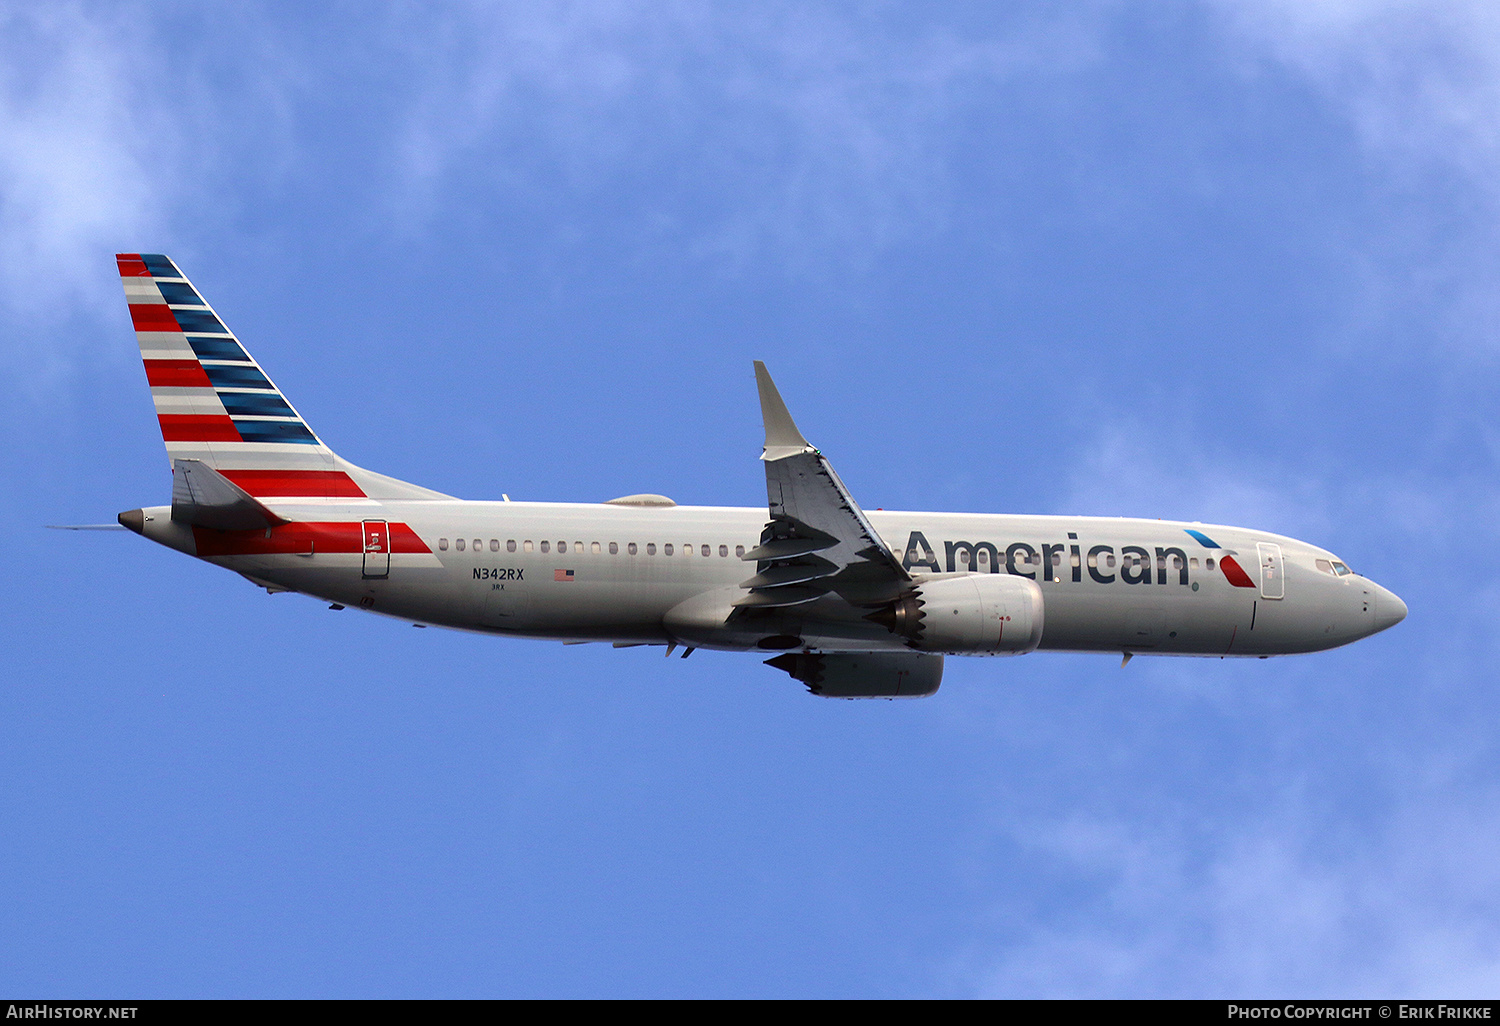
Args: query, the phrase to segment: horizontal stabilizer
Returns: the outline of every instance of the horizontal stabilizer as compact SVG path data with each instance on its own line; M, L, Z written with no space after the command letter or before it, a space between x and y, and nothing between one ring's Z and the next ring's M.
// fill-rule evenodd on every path
M171 518L174 522L223 530L255 530L268 528L288 522L273 513L242 488L199 460L175 459L173 470L173 496Z

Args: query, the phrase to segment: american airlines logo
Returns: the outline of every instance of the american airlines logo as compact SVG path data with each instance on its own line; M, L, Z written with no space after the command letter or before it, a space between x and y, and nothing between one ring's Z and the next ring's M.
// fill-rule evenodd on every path
M1178 546L1155 546L1153 550L1137 545L1124 545L1119 548L1103 544L1090 546L1086 554L1075 533L1069 532L1067 542L1036 545L1016 541L1002 547L990 541L942 540L942 557L920 531L912 531L901 556L902 568L936 573L968 571L997 573L1002 572L1044 582L1063 582L1065 568L1073 582L1082 582L1085 571L1095 583L1110 584L1117 580L1129 585L1175 585L1198 587L1190 582L1189 555ZM1232 586L1254 588L1254 583L1230 553L1217 555L1218 566ZM1219 549L1199 532L1188 532L1208 548Z

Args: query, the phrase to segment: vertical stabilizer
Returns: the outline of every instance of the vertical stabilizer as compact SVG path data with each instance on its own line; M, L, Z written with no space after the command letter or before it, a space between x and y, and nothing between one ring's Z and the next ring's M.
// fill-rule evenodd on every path
M443 494L360 469L341 459L320 440L249 353L171 260L161 254L117 254L117 261L169 460L197 460L257 499L282 500L384 498L446 498Z

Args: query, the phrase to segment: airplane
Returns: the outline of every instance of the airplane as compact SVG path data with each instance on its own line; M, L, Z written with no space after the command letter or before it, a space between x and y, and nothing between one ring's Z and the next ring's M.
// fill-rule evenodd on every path
M1258 658L1331 649L1386 630L1408 614L1403 600L1324 549L1289 537L1230 526L1145 519L863 510L823 454L802 436L763 363L753 364L763 418L766 507L685 507L662 495L635 494L595 503L467 501L355 466L324 444L176 265L162 254L118 254L117 262L173 475L171 504L123 511L117 523L149 540L236 572L271 593L294 592L424 625L571 643L678 648L755 652L818 695L833 698L923 697L939 690L946 655L993 656L1055 651L1166 655Z

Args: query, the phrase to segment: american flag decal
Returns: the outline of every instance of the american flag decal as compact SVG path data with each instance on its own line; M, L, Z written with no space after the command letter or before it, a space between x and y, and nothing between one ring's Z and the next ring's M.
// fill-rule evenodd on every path
M574 576L575 572L571 569L554 569L554 582L572 582L575 578Z

